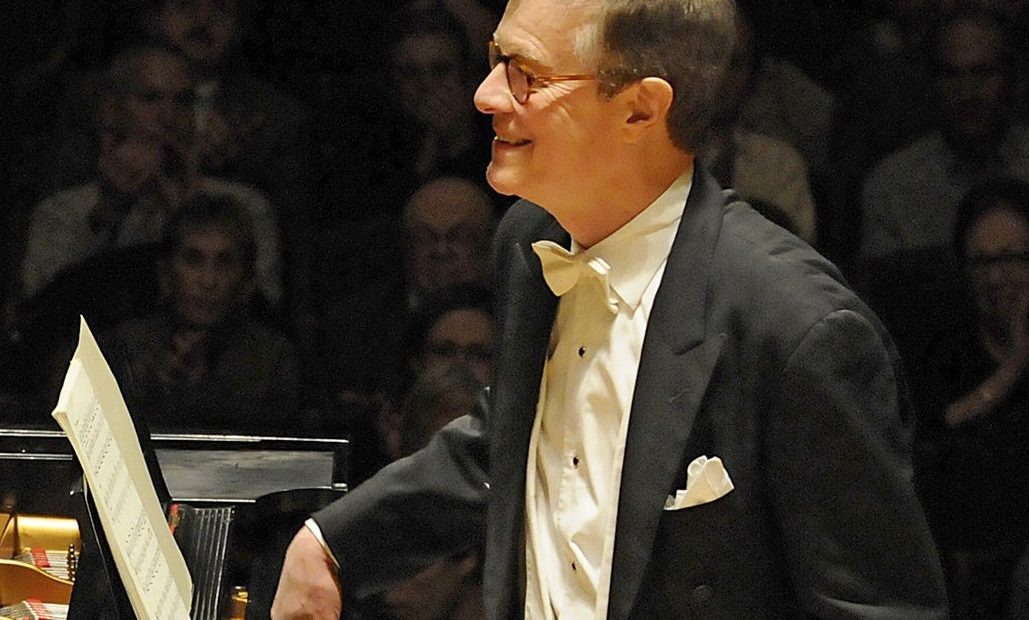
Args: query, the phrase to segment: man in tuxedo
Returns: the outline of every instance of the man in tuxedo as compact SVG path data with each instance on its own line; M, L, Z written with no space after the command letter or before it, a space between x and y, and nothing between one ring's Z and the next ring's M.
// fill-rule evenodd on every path
M395 464L310 520L288 550L272 617L337 617L342 601L374 595L440 557L468 547L485 517L483 590L489 618L936 618L946 616L942 574L912 487L905 418L909 411L894 347L878 320L847 288L835 266L720 188L694 159L732 44L734 12L731 0L511 0L490 44L492 69L475 94L476 107L492 117L495 138L487 177L494 189L526 199L510 208L494 240L500 338L494 380L478 415L455 420L420 453Z

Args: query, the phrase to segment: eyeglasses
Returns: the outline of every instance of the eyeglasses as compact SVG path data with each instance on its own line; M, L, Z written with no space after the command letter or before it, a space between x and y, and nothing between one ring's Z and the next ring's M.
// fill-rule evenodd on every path
M503 54L492 38L488 42L489 66L492 71L500 63L505 64L505 72L509 89L515 100L520 104L526 103L531 93L536 92L540 88L556 82L594 80L599 76L592 74L573 74L542 76L537 76L525 70L517 60Z
M995 254L974 256L969 258L966 263L968 268L972 271L981 273L985 272L994 267L1003 268L1013 268L1029 265L1029 250L1019 252L1008 252Z

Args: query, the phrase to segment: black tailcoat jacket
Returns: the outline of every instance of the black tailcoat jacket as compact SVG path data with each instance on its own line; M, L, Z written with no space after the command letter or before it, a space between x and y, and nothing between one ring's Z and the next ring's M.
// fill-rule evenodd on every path
M631 410L619 498L608 619L714 618L736 620L751 618L942 618L947 615L943 580L931 537L913 491L906 424L910 412L896 351L880 322L848 288L836 268L813 250L724 191L699 165L648 322ZM477 415L459 419L442 431L425 450L387 468L315 517L340 564L345 600L363 598L424 567L431 560L478 544L485 544L484 589L490 618L521 618L524 612L524 521L527 454L550 333L558 301L547 288L531 243L545 238L567 245L569 237L548 213L524 200L510 209L497 232L495 258L501 340L494 381ZM700 455L720 457L736 488L719 499L692 508L664 510L666 497L685 487L687 464Z

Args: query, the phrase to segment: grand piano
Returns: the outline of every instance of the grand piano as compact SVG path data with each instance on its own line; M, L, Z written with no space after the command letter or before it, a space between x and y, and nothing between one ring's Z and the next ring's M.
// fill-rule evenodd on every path
M191 617L197 620L267 618L286 546L307 515L336 499L347 491L349 443L342 439L196 434L154 434L148 437L140 433L141 444L158 496L165 508L195 585ZM16 520L23 527L0 538L0 554L19 555L15 547L41 547L56 553L74 548L75 580L54 578L31 566L16 567L20 588L0 587L0 606L31 597L69 603L68 618L134 618L89 498L81 489L81 474L66 438L59 431L0 430L0 529ZM0 576L4 584L14 584L16 578Z

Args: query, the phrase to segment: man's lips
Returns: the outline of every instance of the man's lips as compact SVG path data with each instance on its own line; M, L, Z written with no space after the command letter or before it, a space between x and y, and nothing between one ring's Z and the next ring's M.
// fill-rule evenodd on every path
M521 140L509 138L505 138L500 136L495 136L494 141L502 145L515 146L523 146L530 143L530 140Z

